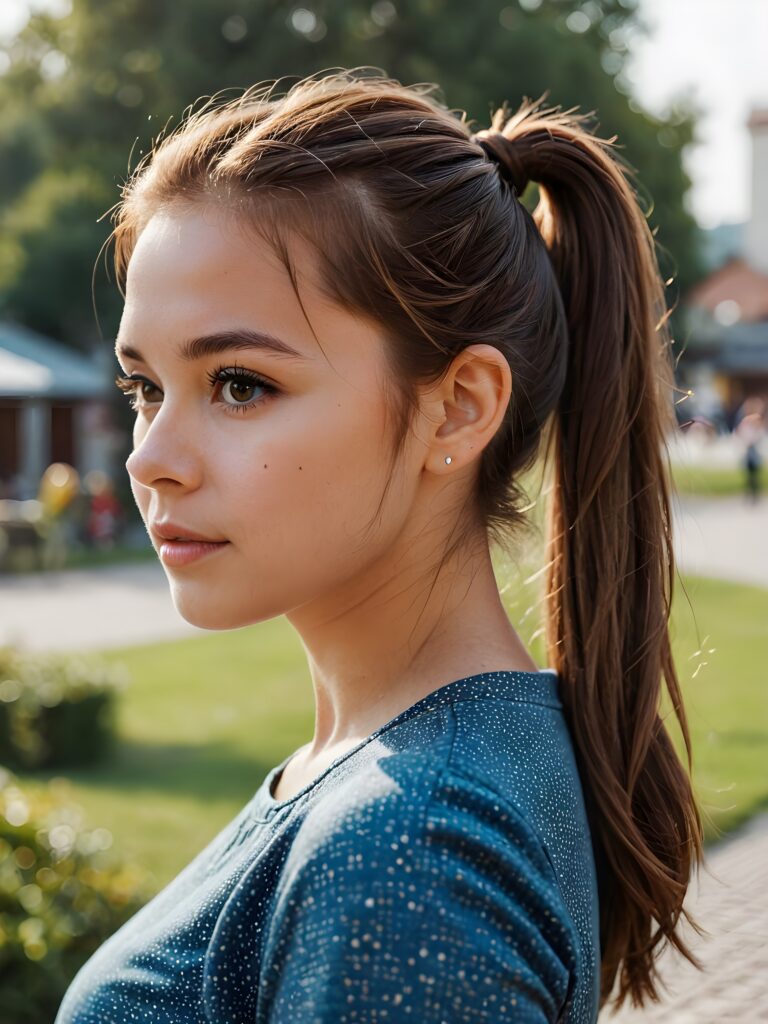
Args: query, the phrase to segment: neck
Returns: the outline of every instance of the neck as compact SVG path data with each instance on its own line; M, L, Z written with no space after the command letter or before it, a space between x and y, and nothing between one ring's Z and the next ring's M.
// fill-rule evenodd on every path
M377 566L366 565L364 579L348 581L338 593L324 595L322 603L296 608L286 616L299 633L308 658L315 699L315 733L303 756L309 761L360 741L440 685L481 672L508 669L539 670L511 625L499 593L486 540L471 552L461 552L445 563L433 583L434 571L425 577L424 564L408 553L408 545L395 556L390 552Z

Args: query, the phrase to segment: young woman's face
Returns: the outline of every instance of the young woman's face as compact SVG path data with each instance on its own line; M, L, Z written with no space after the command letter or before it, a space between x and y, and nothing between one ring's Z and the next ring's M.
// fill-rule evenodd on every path
M142 380L130 397L137 406L133 435L134 449L126 463L134 497L170 581L174 603L185 619L203 628L226 630L280 615L335 590L386 555L410 512L424 455L417 443L397 472L379 519L372 525L386 481L387 463L383 340L372 325L331 304L316 285L311 250L298 240L292 249L308 324L284 266L266 243L237 229L225 210L202 208L153 216L137 241L126 278L126 301L116 348L123 371ZM225 544L186 564L172 564L152 526L159 519ZM273 336L297 351L295 356L228 344L219 351L202 339L243 331Z

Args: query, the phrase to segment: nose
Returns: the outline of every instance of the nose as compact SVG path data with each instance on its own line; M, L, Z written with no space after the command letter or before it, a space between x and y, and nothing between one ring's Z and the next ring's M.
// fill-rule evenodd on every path
M192 424L182 425L177 417L174 421L168 414L169 410L164 407L155 416L138 441L134 431L134 447L125 463L126 470L135 483L150 488L157 488L165 484L174 484L192 488L197 487L201 473L201 458Z

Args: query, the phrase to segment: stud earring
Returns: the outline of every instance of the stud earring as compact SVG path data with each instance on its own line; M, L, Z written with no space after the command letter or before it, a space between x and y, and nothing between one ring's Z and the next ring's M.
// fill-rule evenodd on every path
M450 464L452 462L452 458L450 456L446 456L445 458L445 462L446 464Z

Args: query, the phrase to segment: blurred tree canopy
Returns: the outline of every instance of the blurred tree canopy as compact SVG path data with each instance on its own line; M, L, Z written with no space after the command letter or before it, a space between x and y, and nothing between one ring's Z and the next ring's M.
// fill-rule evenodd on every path
M635 169L641 204L656 235L670 307L702 273L696 246L697 226L682 202L691 183L682 166L681 151L693 138L696 112L673 106L662 120L648 115L633 99L623 71L633 34L647 30L633 0L435 0L184 0L71 0L69 14L34 13L23 30L0 50L0 312L83 350L116 334L122 303L104 245L112 227L108 213L119 198L119 188L155 137L179 124L185 109L222 90L229 99L256 82L281 77L286 89L295 78L333 67L375 66L405 83L438 82L447 106L467 111L477 129L488 126L493 109L507 99L514 110L525 95L536 99L547 90L546 103L596 113L590 123L601 137L619 136L614 151Z

